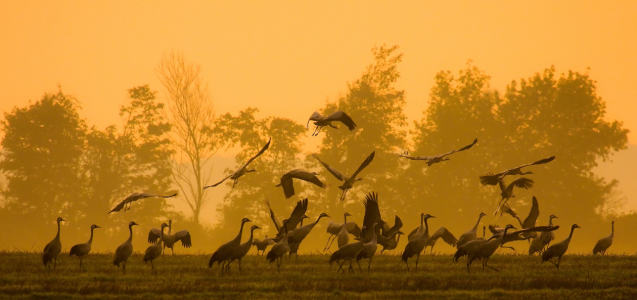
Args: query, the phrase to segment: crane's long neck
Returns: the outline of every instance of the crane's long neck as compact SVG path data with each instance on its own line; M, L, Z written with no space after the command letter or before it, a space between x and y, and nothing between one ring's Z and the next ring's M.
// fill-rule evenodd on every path
M482 214L481 214L478 219L478 220L475 225L473 229L475 231L476 231L478 226L479 226L480 221L483 216Z
M567 240L569 240L569 242L572 237L575 227L572 227L570 234Z
M377 236L376 232L377 226L374 226L373 234L372 237L371 242L375 244L377 243ZM380 229L377 230L380 232Z
M251 232L250 237L247 243L251 245L253 240L253 233L256 228L252 229Z
M166 227L161 227L161 230L160 239L158 243L161 246L163 244L164 232L164 228Z
M424 237L425 235L428 239L428 227L427 218L424 218L425 230L423 234Z
M552 219L554 218L550 218L549 220L548 227L552 227Z
M614 236L614 221L612 224L612 229L611 236Z
M59 239L60 233L60 221L57 221L57 230L56 239Z
M242 222L240 229L240 230L237 237L234 239L239 241L241 240L242 232L245 222ZM287 226L283 226L286 227L286 233L287 231Z
M314 223L313 223L307 225L311 225L312 229L317 223L318 225L318 223L323 216L321 214Z
M421 223L420 227L421 229L424 228L424 221L425 223L424 219L425 221L424 215L421 215Z
M346 226L347 222L346 220L347 216L348 215L344 215L344 226Z
M92 244L93 236L93 232L94 228L92 226L91 228L91 233L90 238L88 242L88 244Z
M483 238L485 238L486 234L486 226L483 226Z
M129 225L129 229L130 233L128 241L130 241L128 242L132 241L132 233L133 235L132 230L132 226L134 225Z

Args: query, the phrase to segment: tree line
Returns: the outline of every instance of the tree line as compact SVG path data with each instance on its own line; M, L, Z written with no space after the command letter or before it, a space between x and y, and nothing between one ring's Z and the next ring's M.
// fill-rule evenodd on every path
M609 159L613 152L626 148L628 131L621 122L605 120L605 101L596 92L596 83L588 74L572 71L562 74L550 67L528 78L513 81L501 92L489 86L489 76L470 62L460 72L439 71L428 99L412 99L428 103L421 119L409 126L404 111L406 91L396 88L402 56L397 46L372 48L373 60L358 79L348 83L348 90L342 97L325 103L320 113L327 114L339 110L347 112L359 126L356 130L323 130L317 138L322 140L316 155L345 173L352 173L367 155L376 150L375 159L360 176L365 179L349 192L346 202L340 203L337 182L304 148L302 138L308 134L304 125L280 116L257 118L258 108L247 107L236 115L215 113L199 65L185 60L183 54L173 53L163 58L156 71L165 91L165 98L158 99L158 92L146 84L128 89L128 102L120 108L121 123L101 130L79 117L80 101L61 91L46 94L38 101L5 113L1 125L3 133L0 169L4 175L0 203L0 223L9 242L3 246L28 250L45 242L52 235L54 220L61 214L69 221L62 235L84 236L93 222L103 227L107 241L120 242L126 224L133 219L149 228L170 217L193 234L194 243L217 245L236 235L240 220L247 216L269 232L273 232L265 202L266 197L281 219L287 216L297 200L307 197L310 201L308 216L313 218L326 211L338 223L345 211L362 216L361 198L370 191L378 191L383 215L390 224L395 214L400 216L407 227L417 227L419 212L438 216L437 222L460 234L473 225L481 211L492 214L500 197L498 187L479 185L478 176L551 156L557 157L553 163L534 168L535 186L529 190L518 190L510 206L521 215L528 213L532 195L540 201L539 224L544 225L550 214L558 215L566 228L575 222L590 232L592 241L608 234L599 210L616 192L617 183L594 174L593 169L599 161ZM210 158L220 151L239 148L235 159L238 166L259 151L271 136L271 148L249 166L258 171L243 176L238 184L227 193L216 209L220 217L213 228L201 227L201 210L211 199L202 187L211 183ZM133 191L160 193L177 191L190 209L187 213L177 212L165 198L135 202L129 212L106 215L112 206ZM325 190L312 185L296 184L296 197L286 200L282 192L274 187L284 173L295 168L314 169L329 187ZM424 163L397 158L405 149L415 155L436 155L469 143L477 137L478 145L429 168ZM510 217L503 216L494 222L515 224ZM637 223L637 217L630 215L622 217L628 222ZM310 240L308 249L315 248Z

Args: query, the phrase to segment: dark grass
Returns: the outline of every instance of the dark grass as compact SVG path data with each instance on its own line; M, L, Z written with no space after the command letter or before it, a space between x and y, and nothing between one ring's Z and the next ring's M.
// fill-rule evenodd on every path
M618 255L607 256L565 255L559 271L550 263L540 264L540 258L520 255L494 255L489 264L502 271L498 272L488 269L483 273L480 260L474 263L471 274L467 273L464 257L456 264L450 255L421 256L418 271L413 270L414 259L410 260L412 272L407 271L399 256L387 255L374 257L371 274L366 272L367 260L361 263L364 271L361 275L355 263L356 274L336 275L337 265L329 266L327 255L304 255L284 261L280 273L261 256L247 256L242 263L243 272L239 273L236 262L232 264L230 275L221 276L219 266L207 267L210 255L164 255L154 262L159 274L153 275L149 264L142 263L142 254L135 254L130 258L126 276L122 275L122 270L112 265L112 254L91 254L84 259L85 270L78 270L78 259L63 252L58 259L57 270L45 270L39 253L15 252L0 252L0 299L166 299L170 298L191 299L221 298L230 299L258 299L265 298L288 299L401 299L405 298L468 299L595 299L603 298L637 299L637 257Z

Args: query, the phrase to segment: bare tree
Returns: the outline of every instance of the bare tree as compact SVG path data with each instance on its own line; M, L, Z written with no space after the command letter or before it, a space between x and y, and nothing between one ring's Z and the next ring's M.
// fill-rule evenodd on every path
M201 66L185 60L183 54L173 52L164 56L156 71L162 84L166 89L169 100L169 106L172 116L173 141L176 148L173 169L173 178L181 192L182 198L189 206L193 213L193 221L198 224L201 210L208 200L205 196L205 192L203 188L208 182L210 178L210 173L204 174L204 170L206 165L217 150L213 136L204 134L202 130L205 126L213 124L215 117L215 111L201 73Z

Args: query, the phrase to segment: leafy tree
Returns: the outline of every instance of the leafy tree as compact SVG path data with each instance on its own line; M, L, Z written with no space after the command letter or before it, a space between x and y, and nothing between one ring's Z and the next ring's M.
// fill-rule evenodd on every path
M127 224L132 218L138 223L147 226L157 226L157 222L165 219L166 212L170 207L165 199L153 199L149 201L141 201L134 203L135 208L123 213L106 214L109 210L132 192L140 191L163 194L169 192L171 181L171 159L172 151L169 138L170 126L164 119L164 104L156 102L156 92L150 90L148 85L128 89L130 102L119 110L124 123L122 132L118 132L115 126L108 126L104 132L92 127L87 137L87 147L84 157L84 169L86 198L91 200L83 212L91 217L86 220L85 228L92 223L111 224L120 229L125 228L117 225ZM113 230L105 227L104 231L108 232Z
M78 116L78 103L72 96L63 94L61 90L53 94L46 93L42 99L24 108L15 108L9 113L5 113L5 118L2 122L2 129L5 134L2 144L5 158L0 162L0 168L6 177L7 184L3 194L5 201L0 219L7 233L17 245L31 244L33 239L41 240L45 237L53 236L53 229L49 232L42 230L44 224L53 225L58 215L67 218L74 215L79 203L78 196L82 195L82 185L79 174L79 167L86 136L86 123ZM72 220L67 224L74 224Z
M426 155L442 153L463 146L476 137L480 141L470 150L452 155L450 161L428 167L411 161L406 177L410 179L407 198L419 197L432 200L426 205L436 214L453 220L460 230L471 226L480 211L493 212L500 197L498 186L480 187L478 176L487 172L495 172L555 155L557 159L549 164L528 168L536 175L527 175L536 182L531 190L516 189L517 198L510 201L511 206L523 216L528 213L531 195L537 196L540 202L540 223L551 213L558 215L569 227L572 223L589 224L600 221L594 210L612 193L615 182L608 183L591 172L598 159L607 159L611 153L624 148L627 141L627 130L623 128L621 122L604 120L604 102L595 92L595 82L586 75L571 71L556 78L554 68L547 69L541 74L508 85L504 98L488 87L489 76L469 64L456 80L449 72L440 72L436 77L436 85L432 88L429 106L422 121L416 123L414 133L414 155ZM511 178L506 177L504 182L510 182Z
M344 213L346 207L353 205L361 215L358 221L362 221L362 206L360 202L364 195L372 191L378 192L381 200L381 210L388 209L383 215L388 222L393 223L393 214L403 201L392 196L397 188L396 183L400 180L401 162L396 159L396 153L406 146L406 132L401 128L407 125L403 109L405 102L404 91L396 89L395 84L400 76L397 66L402 61L402 54L397 53L398 46L388 47L382 46L371 50L375 60L365 71L359 79L348 85L348 93L335 102L327 103L322 111L324 115L340 110L346 112L358 126L354 131L350 131L345 127L334 130L327 128L320 132L324 137L318 153L320 158L346 175L351 175L372 151L376 151L374 160L360 175L364 180L358 182L348 193L344 204L339 202L341 190L336 187L342 184L311 156L307 157L309 164L320 171L320 179L331 186L321 195L316 205L335 217Z

